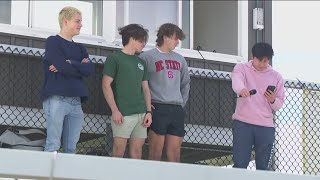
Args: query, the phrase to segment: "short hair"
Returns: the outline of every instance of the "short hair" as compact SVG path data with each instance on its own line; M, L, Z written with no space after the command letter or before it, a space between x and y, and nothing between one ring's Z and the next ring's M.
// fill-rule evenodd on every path
M76 14L82 15L81 11L76 8L69 6L65 7L59 12L58 22L59 21L60 28L62 28L63 22L64 18L65 19L69 20Z
M181 28L180 29L177 25L170 23L166 23L162 25L158 29L156 42L157 46L162 46L164 42L164 36L170 37L176 34L176 36L179 40L183 40L185 39L185 35Z
M271 45L267 43L263 42L258 42L260 43L256 43L252 48L252 54L253 58L255 57L260 60L261 60L266 57L270 60L271 60L274 54L274 52Z
M133 38L135 40L140 40L145 42L146 43L148 39L148 30L143 27L142 25L138 24L131 24L127 25L118 29L119 33L122 37L122 42L123 46L126 46L129 42L130 38Z

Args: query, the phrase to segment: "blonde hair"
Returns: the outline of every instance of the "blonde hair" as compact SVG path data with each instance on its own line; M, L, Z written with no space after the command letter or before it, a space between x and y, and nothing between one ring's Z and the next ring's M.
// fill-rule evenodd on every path
M68 7L64 7L59 13L59 17L58 17L60 28L62 28L63 22L64 19L69 20L76 14L77 14L81 15L81 11L76 8L69 6Z

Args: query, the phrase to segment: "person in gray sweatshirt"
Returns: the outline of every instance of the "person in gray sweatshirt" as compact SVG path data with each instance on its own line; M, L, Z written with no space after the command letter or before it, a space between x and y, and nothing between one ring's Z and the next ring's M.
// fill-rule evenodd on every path
M148 68L149 76L149 84L151 95L153 117L153 121L149 129L148 135L149 151L149 160L161 160L162 152L164 146L164 142L166 142L166 152L168 161L175 162L180 162L180 151L183 137L185 136L184 123L185 113L183 107L185 106L188 99L190 87L190 79L187 62L183 56L173 51L179 43L179 40L183 40L185 36L184 32L176 25L169 23L167 23L160 26L157 35L157 47L148 51L141 53L140 57L145 60Z

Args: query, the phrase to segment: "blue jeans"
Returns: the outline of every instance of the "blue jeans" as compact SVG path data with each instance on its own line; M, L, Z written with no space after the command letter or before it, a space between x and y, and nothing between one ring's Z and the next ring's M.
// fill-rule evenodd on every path
M84 118L83 112L81 106L81 102L80 97L51 96L43 101L43 108L46 116L47 128L47 135L45 147L44 151L50 151L48 152L57 151L60 149L61 142L60 141L62 135L63 147L63 151L66 153L76 153L76 145L79 140L83 122Z
M251 158L252 145L254 147L255 157L256 169L261 170L269 170L269 165L271 154L272 149L275 137L275 129L272 127L266 127L249 124L237 120L233 120L233 156L234 166L232 167L239 168L247 168Z

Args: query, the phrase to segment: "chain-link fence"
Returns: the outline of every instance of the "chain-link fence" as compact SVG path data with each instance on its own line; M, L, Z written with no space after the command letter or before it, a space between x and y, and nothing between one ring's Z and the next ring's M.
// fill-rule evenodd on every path
M183 144L181 156L182 162L220 166L232 166L232 121L231 117L234 111L237 98L231 87L231 77L229 72L223 72L189 67L189 72L191 76L191 87L189 100L185 108L186 112L185 127L186 133ZM276 138L271 163L273 170L287 173L306 174L318 174L320 170L320 114L320 88L319 84L296 81L286 81L286 98L283 108L276 112L274 118L276 126ZM2 133L7 127L28 128L37 128L45 130L46 125L40 97L43 75L41 59L44 53L43 49L30 48L8 45L0 45L0 129ZM85 121L80 140L77 147L78 153L110 156L112 147L112 135L110 123L110 111L103 96L101 84L103 64L105 57L97 56L90 56L91 60L96 63L96 73L85 80L90 93L89 100L82 106L85 113ZM148 145L146 141L143 158L147 156ZM254 153L249 167L254 169Z

